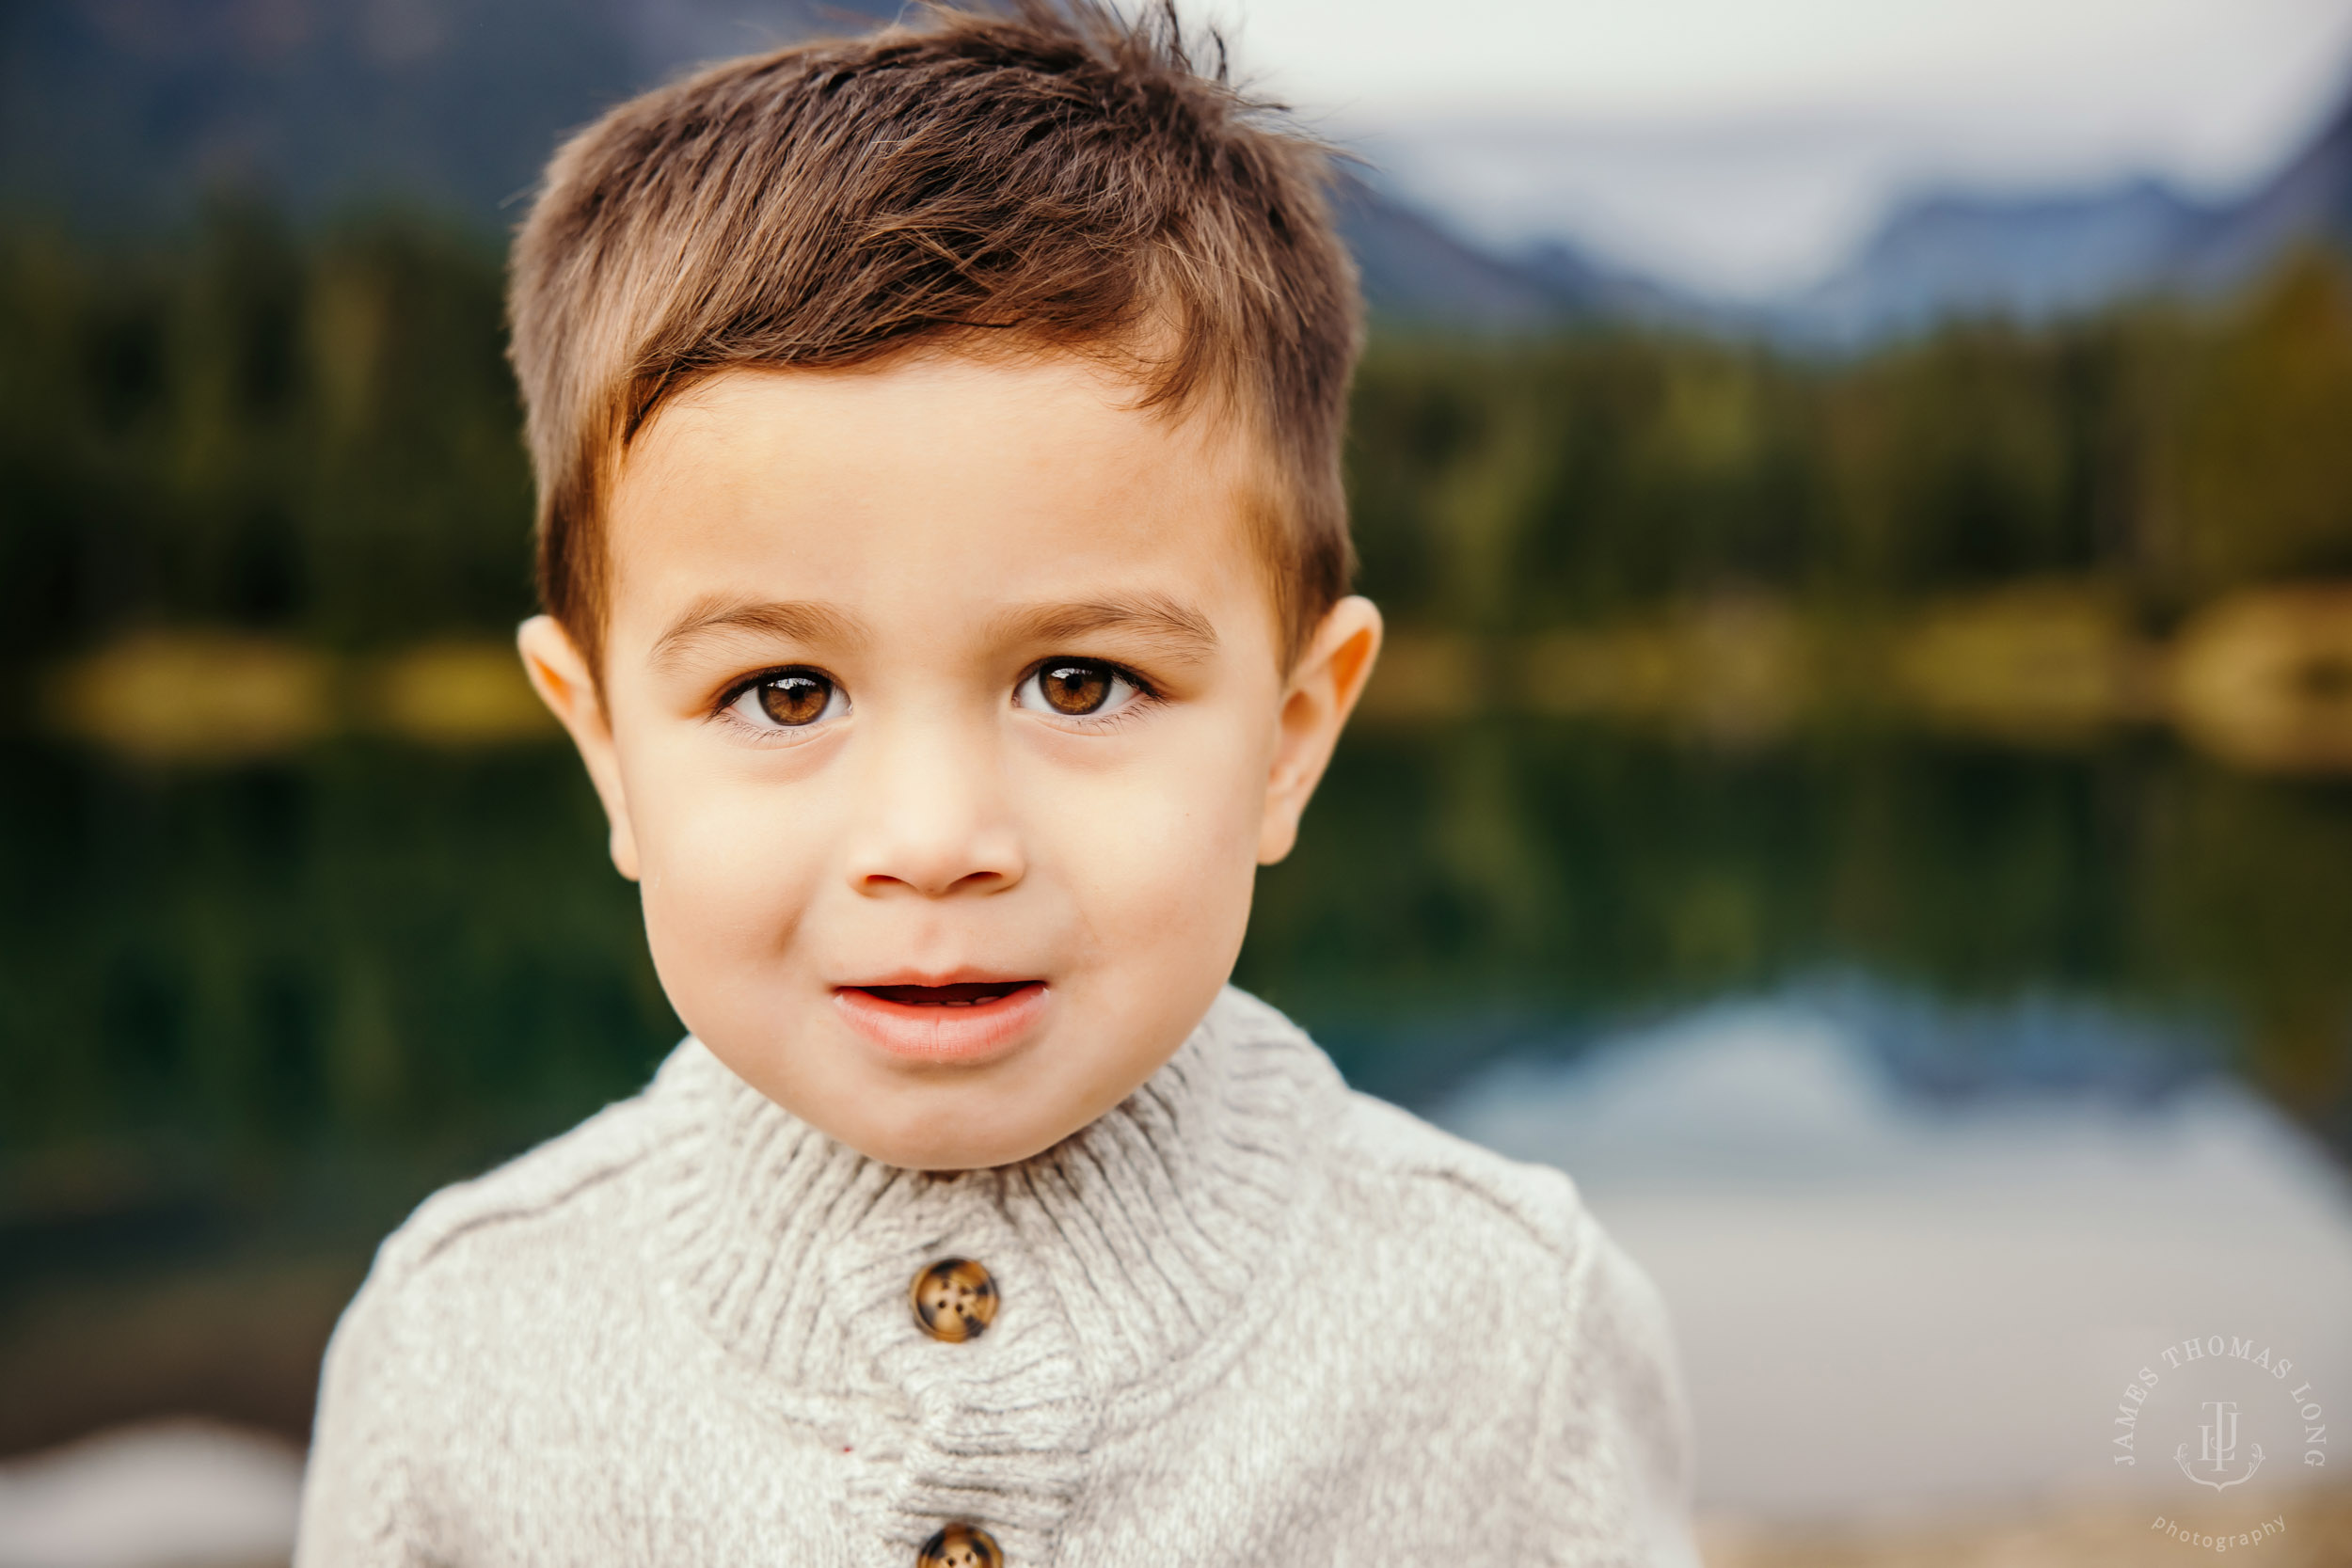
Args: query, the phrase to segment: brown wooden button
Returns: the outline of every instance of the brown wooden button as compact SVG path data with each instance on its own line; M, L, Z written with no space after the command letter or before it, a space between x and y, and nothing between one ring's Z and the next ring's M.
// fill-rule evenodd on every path
M909 1291L915 1319L926 1333L942 1341L961 1342L978 1338L994 1320L999 1299L992 1275L979 1263L964 1259L946 1259L933 1263L916 1275Z
M918 1557L918 1568L1002 1568L1004 1557L995 1541L986 1531L973 1526L957 1524L948 1526L924 1543Z

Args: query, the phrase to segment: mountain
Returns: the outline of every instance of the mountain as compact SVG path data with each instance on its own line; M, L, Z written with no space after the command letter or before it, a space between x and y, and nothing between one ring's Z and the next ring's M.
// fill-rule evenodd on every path
M823 31L851 31L899 13L900 0L0 0L0 215L46 214L84 230L135 236L172 232L212 190L249 192L308 220L356 204L390 200L453 214L490 234L506 228L560 136L613 103L695 63ZM1505 254L1466 239L1375 177L1343 182L1337 205L1377 319L1509 334L1599 318L1770 334L1813 345L1859 345L1964 313L2045 320L2151 289L2206 293L2234 287L2306 237L2352 238L2352 98L2344 106L2276 175L2236 201L2200 204L2154 179L2034 198L1927 192L1898 207L1847 265L1808 290L1756 310L1708 307L1602 263L1576 245L1554 240Z
M2032 322L2090 309L2121 295L2163 285L2211 222L2211 214L2159 181L2140 179L2088 194L2010 198L1963 194L1932 194L1899 205L1856 256L1835 274L1769 311L1777 325L1802 338L1850 344L1924 328L1953 315L2000 315Z
M1342 182L1335 202L1340 230L1357 259L1367 303L1375 320L1489 332L1538 329L1566 322L1625 315L1645 307L1655 293L1637 282L1611 273L1566 245L1551 243L1520 257L1503 257L1477 247L1363 180L1348 179Z
M358 200L394 198L502 225L562 135L613 103L700 59L739 53L818 30L853 27L898 9L895 0L8 0L0 6L0 202L102 231L139 233L175 225L211 190L232 187L267 197L306 216Z
M2244 282L2294 245L2315 239L2352 245L2352 93L2308 144L2269 180L2239 201L2217 212L2177 264L2176 274L2185 286L2201 291L2224 290Z
M2132 294L2160 293L2210 297L2243 286L2298 243L2352 243L2352 94L2338 110L2278 172L2240 198L2209 205L2190 199L2162 182L2145 177L2078 193L2017 198L1935 192L1899 205L1853 258L1831 277L1760 313L1765 326L1778 334L1819 344L1853 345L1926 328L1953 316L2000 316L2029 322L2090 310Z
M854 31L898 14L898 0L0 0L0 211L42 214L86 230L134 236L170 231L215 190L257 195L308 219L354 204L389 200L453 214L490 231L507 227L560 136L613 103L695 63L826 31ZM1508 331L1613 310L1629 287L1561 247L1521 263L1485 253L1363 182L1348 178L1338 193L1339 214L1378 317Z

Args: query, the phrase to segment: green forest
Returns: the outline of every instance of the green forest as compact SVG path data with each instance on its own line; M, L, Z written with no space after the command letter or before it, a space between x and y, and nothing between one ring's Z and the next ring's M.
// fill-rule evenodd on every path
M1804 357L1750 342L1630 326L1593 326L1518 341L1377 331L1358 383L1349 471L1365 588L1403 628L1507 636L1734 592L1832 610L1901 605L2026 578L2095 583L2153 629L2245 584L2352 573L2352 274L2336 256L2306 251L2226 306L2147 302L2049 327L1968 323L1853 357ZM258 207L221 205L177 245L115 249L24 230L0 240L0 662L19 666L156 625L246 627L343 650L506 627L526 610L529 484L501 345L499 254L487 241L429 218L389 214L299 233Z

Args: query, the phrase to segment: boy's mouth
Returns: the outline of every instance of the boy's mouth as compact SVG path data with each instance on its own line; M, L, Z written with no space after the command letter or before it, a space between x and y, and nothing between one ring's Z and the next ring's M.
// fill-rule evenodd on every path
M968 1006L997 1001L1018 990L1041 982L1009 980L962 983L934 986L917 985L882 985L852 988L889 1002L909 1006Z
M1032 1035L1046 1010L1050 991L1041 979L967 980L935 985L901 983L839 987L834 992L836 1008L857 1033L892 1056L927 1063L977 1063L1004 1054Z

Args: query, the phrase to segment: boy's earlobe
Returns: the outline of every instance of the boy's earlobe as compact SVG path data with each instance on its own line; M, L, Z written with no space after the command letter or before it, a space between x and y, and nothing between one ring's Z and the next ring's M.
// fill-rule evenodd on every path
M1340 734L1367 684L1381 643L1384 626L1378 610L1366 598L1352 595L1338 602L1325 617L1293 672L1279 718L1277 752L1269 777L1258 857L1261 864L1271 864L1286 857L1295 843L1299 820L1328 762Z
M611 857L621 875L633 880L639 877L638 857L610 724L595 674L577 645L558 622L545 614L529 618L517 627L517 648L532 686L573 739L609 817Z

